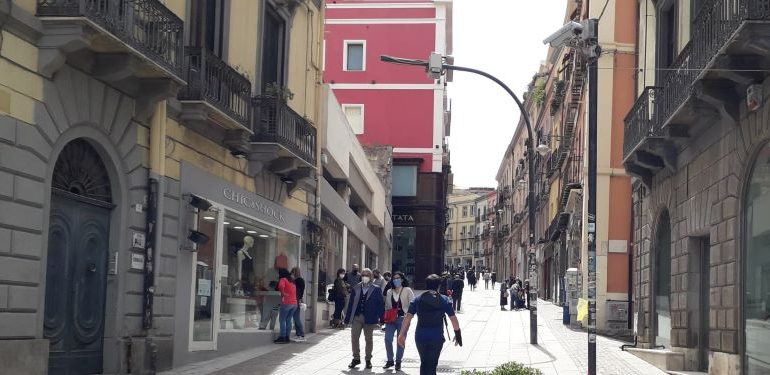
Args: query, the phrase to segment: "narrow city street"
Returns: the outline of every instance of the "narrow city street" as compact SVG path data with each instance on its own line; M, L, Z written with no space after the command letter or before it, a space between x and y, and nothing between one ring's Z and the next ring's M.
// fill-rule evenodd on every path
M475 291L465 290L462 311L458 316L461 324L464 343L463 347L457 347L447 344L442 353L437 373L448 374L459 374L462 369L478 369L488 370L508 361L515 361L539 369L545 374L574 375L586 373L587 346L585 332L568 328L561 323L561 307L541 301L538 328L540 346L529 345L529 315L527 311L499 311L499 291L486 290L482 288ZM307 342L263 348L247 351L163 373L165 375L196 375L211 374L226 375L281 374L292 375L307 374L322 375L368 373L395 373L381 368L386 359L383 332L374 332L373 370L365 370L363 365L353 370L348 370L347 365L350 361L350 330L333 330L325 329L314 335L309 335ZM597 342L597 366L599 374L615 374L630 375L634 374L655 375L665 373L629 353L620 350L621 341L600 337ZM402 374L419 374L419 357L412 338L416 324L412 324L403 363ZM361 342L363 352L363 336Z

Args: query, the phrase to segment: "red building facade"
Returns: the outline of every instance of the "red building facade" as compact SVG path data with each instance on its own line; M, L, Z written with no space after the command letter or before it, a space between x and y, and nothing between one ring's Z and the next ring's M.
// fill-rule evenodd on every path
M441 272L443 265L443 233L445 225L446 198L450 174L449 159L445 139L449 131L449 113L446 95L446 77L436 80L430 79L421 68L387 64L380 61L381 54L425 60L432 51L451 56L451 24L452 2L447 0L397 0L381 1L361 0L327 1L324 43L324 81L331 86L361 143L365 145L389 145L393 147L392 193L394 232L392 265L379 265L380 268L400 270L419 283L429 274Z

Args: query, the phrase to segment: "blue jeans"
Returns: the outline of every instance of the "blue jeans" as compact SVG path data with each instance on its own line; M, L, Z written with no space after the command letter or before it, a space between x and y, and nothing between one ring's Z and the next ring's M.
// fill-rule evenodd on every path
M442 341L432 341L430 342L416 342L416 346L420 357L420 375L435 375L439 358L444 342Z
M298 306L293 304L290 305L281 303L279 313L280 337L288 338L290 334L291 328L291 323L294 312Z
M293 314L293 319L297 336L302 337L304 337L304 329L303 324L300 313L300 309L298 305L297 307Z
M387 354L387 361L389 362L393 361L393 340L394 336L397 336L400 332L404 317L402 316L397 318L395 322L391 323L387 323L385 329L385 343ZM401 362L402 358L403 358L404 348L397 345L395 362ZM407 332L403 335L406 336Z

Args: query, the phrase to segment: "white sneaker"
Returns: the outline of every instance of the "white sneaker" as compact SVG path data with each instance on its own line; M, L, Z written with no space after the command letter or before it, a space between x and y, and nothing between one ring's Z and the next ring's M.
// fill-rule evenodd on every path
M304 336L298 336L294 338L294 341L299 342L305 342L306 340Z

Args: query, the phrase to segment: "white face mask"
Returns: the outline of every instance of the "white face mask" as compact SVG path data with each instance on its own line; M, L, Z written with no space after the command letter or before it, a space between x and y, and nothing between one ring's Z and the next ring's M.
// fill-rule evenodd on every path
M366 276L364 276L362 277L362 281L364 284L368 284L370 281L370 277Z

